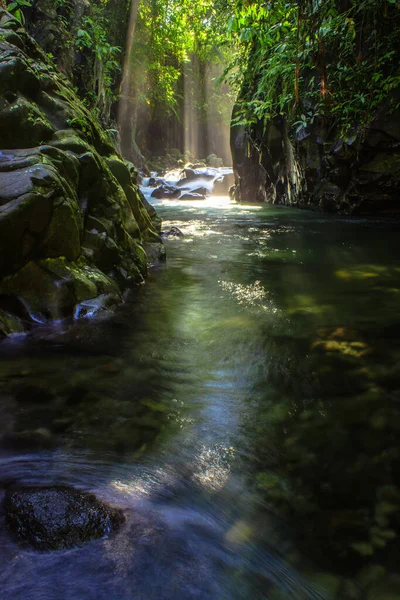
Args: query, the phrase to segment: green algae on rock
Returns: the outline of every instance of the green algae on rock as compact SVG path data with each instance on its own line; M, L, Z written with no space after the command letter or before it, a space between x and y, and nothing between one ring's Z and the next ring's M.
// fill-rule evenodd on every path
M124 288L143 282L147 272L148 258L163 257L160 234L160 220L138 190L136 170L132 164L125 162L91 113L77 97L70 83L55 67L36 43L7 11L0 9L0 295L0 309L5 311L0 321L0 331L3 336L30 326L32 322L93 313L76 308L83 303L107 295L107 306L119 299ZM102 301L94 304L102 306Z

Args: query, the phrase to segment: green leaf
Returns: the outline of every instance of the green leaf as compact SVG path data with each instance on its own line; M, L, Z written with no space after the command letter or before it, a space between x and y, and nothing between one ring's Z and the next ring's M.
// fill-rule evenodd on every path
M23 15L22 11L18 8L14 13L15 18L22 24L20 25L24 25L25 21L24 15Z

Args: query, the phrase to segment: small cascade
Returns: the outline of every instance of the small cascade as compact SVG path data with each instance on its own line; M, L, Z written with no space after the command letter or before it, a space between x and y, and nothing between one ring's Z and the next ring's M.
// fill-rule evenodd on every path
M234 184L233 170L229 167L222 167L218 168L210 167L202 167L198 168L192 168L176 169L169 171L161 177L156 174L142 179L142 187L146 196L158 199L203 200L209 196L228 196L230 187Z

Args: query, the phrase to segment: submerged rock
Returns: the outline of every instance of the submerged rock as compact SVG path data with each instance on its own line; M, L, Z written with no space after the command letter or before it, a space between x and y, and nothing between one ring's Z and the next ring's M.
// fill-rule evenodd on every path
M147 187L156 187L163 184L164 182L164 180L162 178L158 177L150 177L148 182Z
M90 540L107 536L118 529L125 520L122 511L101 502L92 494L65 487L33 487L13 490L6 492L4 504L8 528L21 540L40 550L53 550L69 548L82 545Z

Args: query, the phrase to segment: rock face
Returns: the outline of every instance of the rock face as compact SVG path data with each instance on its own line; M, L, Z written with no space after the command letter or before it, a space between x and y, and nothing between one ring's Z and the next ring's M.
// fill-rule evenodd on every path
M313 124L304 129L297 135L291 131L285 118L281 116L269 121L266 126L261 122L252 126L250 131L243 126L231 127L231 142L236 186L234 196L239 201L283 204L345 214L399 213L400 171L400 108L387 115L388 105L382 106L368 129L361 131L354 130L354 135L342 140L336 128L329 128L320 120L316 119Z
M53 550L69 548L81 545L90 540L107 536L120 527L124 520L122 511L103 504L93 495L65 487L50 487L46 488L26 488L7 492L4 503L8 528L21 540L40 550Z
M119 300L123 289L132 284L142 282L147 272L146 245L153 253L160 243L160 220L136 187L136 172L132 164L124 162L94 117L78 99L68 81L51 63L47 56L9 13L0 8L0 336L26 329L35 321L42 322L81 313L75 309L79 304L105 294Z

